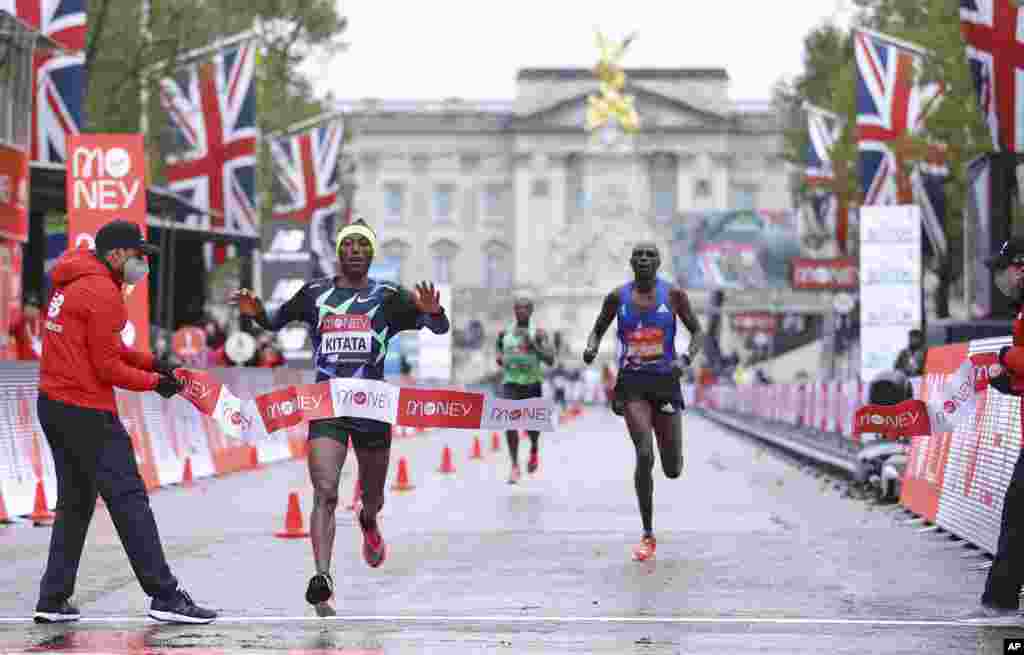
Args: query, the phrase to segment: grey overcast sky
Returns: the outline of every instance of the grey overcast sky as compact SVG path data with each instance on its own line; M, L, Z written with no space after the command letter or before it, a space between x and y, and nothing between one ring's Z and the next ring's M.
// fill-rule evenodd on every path
M517 70L529 67L590 67L597 61L595 27L617 41L635 30L637 37L624 58L625 67L699 68L708 67L725 68L731 79L730 94L733 99L769 99L773 85L782 77L790 78L801 71L803 37L809 30L830 19L847 25L851 12L849 0L594 0L338 0L339 10L349 17L348 51L306 66L319 97L331 89L337 98L425 99L455 96L474 99L513 99Z

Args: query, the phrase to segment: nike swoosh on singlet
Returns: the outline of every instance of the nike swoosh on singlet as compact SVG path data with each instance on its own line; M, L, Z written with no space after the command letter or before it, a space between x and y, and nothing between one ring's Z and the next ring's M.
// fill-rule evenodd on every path
M370 302L374 299L372 297L368 298L361 298L357 295L355 300L357 301L355 302Z

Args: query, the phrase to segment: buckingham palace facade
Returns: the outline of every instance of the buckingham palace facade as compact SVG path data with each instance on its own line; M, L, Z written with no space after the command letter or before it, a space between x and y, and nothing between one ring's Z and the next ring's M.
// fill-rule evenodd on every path
M512 320L511 301L516 294L529 295L535 302L534 324L561 332L570 351L580 353L604 294L630 277L628 251L638 240L653 240L662 245L664 274L672 275L668 244L672 222L687 211L723 209L787 209L793 205L782 155L783 135L779 118L769 101L736 101L729 98L729 78L724 69L626 69L627 93L633 96L641 118L641 129L635 136L592 134L585 129L586 98L598 88L590 69L524 69L518 73L515 99L476 102L457 98L415 101L352 100L339 103L352 136L348 149L355 164L353 206L378 232L381 260L396 268L405 285L423 279L451 285L453 327L462 329L476 320L485 334L481 348L456 357L462 382L493 369L493 341L498 329ZM601 355L611 354L612 339L607 335ZM694 302L699 311L706 298L695 293Z

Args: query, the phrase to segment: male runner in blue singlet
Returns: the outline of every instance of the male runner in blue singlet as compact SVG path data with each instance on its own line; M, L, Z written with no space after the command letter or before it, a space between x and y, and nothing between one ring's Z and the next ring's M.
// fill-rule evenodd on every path
M402 287L368 278L368 269L377 250L376 234L360 218L341 229L336 240L341 274L333 278L318 278L306 284L272 316L268 316L260 299L247 289L237 291L233 298L243 315L252 317L264 328L277 331L292 321L306 322L312 329L317 383L337 377L381 380L389 341L398 332L426 327L436 334L446 334L450 326L433 284L425 282L416 285L416 296ZM366 418L342 417L311 421L309 429L309 469L314 491L314 503L310 519L316 573L309 582L306 598L322 617L335 614L329 603L334 585L330 570L335 533L335 522L340 476L347 454L347 443L350 436L357 456L362 493L360 506L355 509L363 535L363 557L370 567L379 567L388 553L377 523L377 515L383 505L391 442L391 425Z
M633 552L633 560L644 561L655 556L656 542L652 529L654 460L652 430L657 439L663 470L667 478L676 478L681 474L683 466L681 412L684 407L679 380L686 360L680 361L675 352L676 318L692 333L687 354L691 361L699 353L703 340L700 324L692 312L687 294L680 288L657 278L661 254L654 243L640 243L634 247L630 260L635 280L618 288L606 296L583 355L584 362L589 365L594 361L604 334L613 320L617 318L619 348L617 381L614 391L615 412L623 414L636 451L635 485L643 528L643 538Z

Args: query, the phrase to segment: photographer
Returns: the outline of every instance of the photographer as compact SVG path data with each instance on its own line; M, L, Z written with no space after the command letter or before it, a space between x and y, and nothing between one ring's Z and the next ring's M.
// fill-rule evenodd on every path
M990 621L994 619L1005 619L1012 623L1020 622L1019 598L1024 581L1024 458L1019 455L1004 498L1000 533L995 558L989 571L980 607L963 617L967 621ZM995 283L999 290L1012 301L1019 311L1024 303L1024 239L1014 238L1005 243L998 254L986 261L986 265L993 272ZM1024 312L1019 312L1013 324L1013 345L1003 348L998 357L1005 374L991 380L991 385L1002 393L1019 397L1024 395Z

